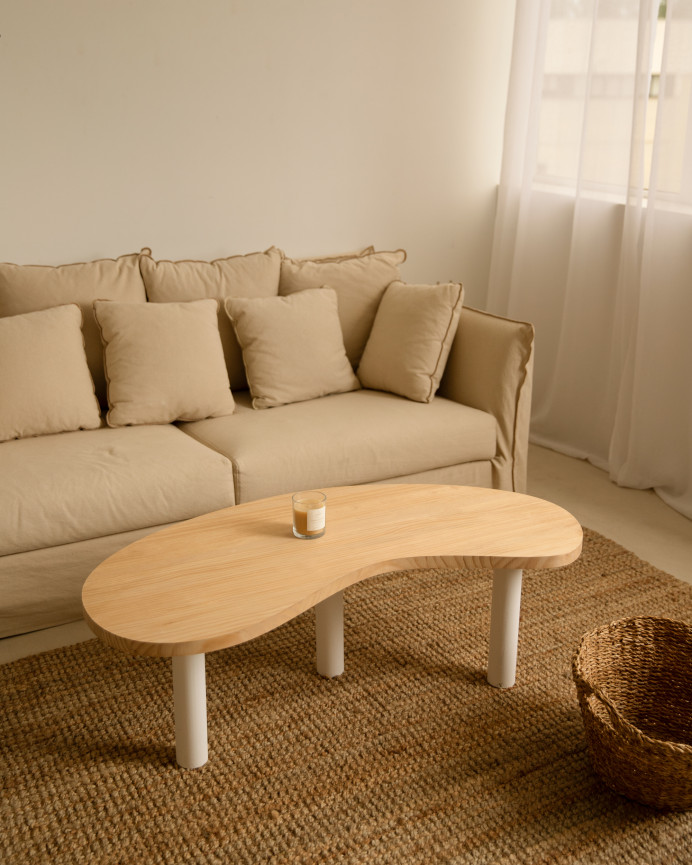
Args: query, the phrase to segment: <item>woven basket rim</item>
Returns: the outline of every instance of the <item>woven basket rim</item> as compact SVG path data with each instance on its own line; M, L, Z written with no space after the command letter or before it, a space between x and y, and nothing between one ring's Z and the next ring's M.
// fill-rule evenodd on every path
M586 675L582 667L583 654L590 641L606 633L616 632L634 624L649 624L662 630L671 629L681 632L689 639L692 651L692 625L685 622L661 617L645 616L636 616L619 619L593 629L582 636L572 661L572 672L579 696L583 697L590 712L594 709L588 704L591 696L606 709L613 729L622 733L639 745L644 745L653 750L674 752L680 756L692 758L692 745L682 742L658 738L647 734L626 718L609 696L606 690L593 682Z
M633 623L650 623L656 626L666 627L671 626L679 627L687 631L692 638L692 623L677 619L673 619L665 617L646 615L639 615L620 618L598 626L583 634L582 641L608 631L619 629Z

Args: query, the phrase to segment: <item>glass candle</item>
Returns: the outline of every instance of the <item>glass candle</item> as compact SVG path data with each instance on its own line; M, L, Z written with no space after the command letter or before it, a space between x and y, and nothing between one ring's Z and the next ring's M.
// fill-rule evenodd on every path
M307 491L294 494L292 498L293 522L293 532L296 538L307 539L317 538L324 535L326 526L326 495L319 491Z

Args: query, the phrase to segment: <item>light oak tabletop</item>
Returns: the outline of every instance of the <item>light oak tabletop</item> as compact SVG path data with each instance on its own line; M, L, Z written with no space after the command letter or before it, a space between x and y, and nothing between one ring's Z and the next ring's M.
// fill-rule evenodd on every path
M522 494L472 487L408 484L327 488L327 531L321 538L304 540L293 537L290 493L213 512L148 535L104 560L87 578L82 595L84 616L91 628L105 643L133 654L163 657L203 653L239 644L271 630L346 587L373 575L404 569L477 567L525 569L555 568L573 562L581 552L582 528L573 516L555 504Z

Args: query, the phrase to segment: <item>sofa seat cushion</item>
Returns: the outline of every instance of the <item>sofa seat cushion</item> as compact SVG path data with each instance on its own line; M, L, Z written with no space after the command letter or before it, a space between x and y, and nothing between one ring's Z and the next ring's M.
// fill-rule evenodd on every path
M228 457L233 463L236 501L240 503L295 490L380 481L472 461L489 460L496 456L496 422L493 415L438 397L426 405L388 393L368 390L359 390L260 411L252 410L248 393L236 392L236 413L232 416L182 424L181 428L191 436Z
M78 431L4 442L0 448L0 554L5 555L80 541L182 520L234 504L232 466L223 456L202 446L172 425Z

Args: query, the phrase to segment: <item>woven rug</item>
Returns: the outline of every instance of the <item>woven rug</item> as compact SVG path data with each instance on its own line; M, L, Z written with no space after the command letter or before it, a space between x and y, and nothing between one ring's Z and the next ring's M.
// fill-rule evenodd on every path
M346 594L346 673L332 681L314 673L314 615L311 611L249 644L207 655L210 763L198 771L185 771L175 765L170 661L132 658L94 640L0 666L0 755L1 811L0 862L43 863L374 863L689 863L692 858L692 813L661 813L609 792L591 769L570 670L571 658L582 632L623 616L645 614L692 620L692 587L654 569L608 539L588 530L582 559L564 569L525 573L517 685L503 692L484 683L492 574L484 571L422 571L388 574L351 588Z

